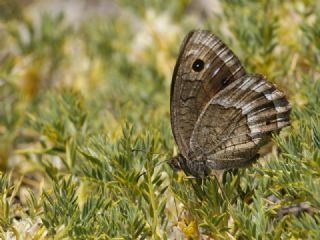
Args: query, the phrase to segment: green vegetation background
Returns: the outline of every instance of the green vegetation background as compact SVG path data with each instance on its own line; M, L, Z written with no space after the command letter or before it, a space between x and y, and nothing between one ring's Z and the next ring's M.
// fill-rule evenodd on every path
M274 0L252 1L247 0L203 1L200 5L195 1L133 1L129 0L109 1L113 9L107 13L86 15L80 20L72 21L67 14L52 14L49 8L46 13L36 14L29 9L33 2L22 6L19 1L1 0L0 5L0 225L0 239L247 239L320 239L320 80L320 2L309 0L278 1ZM266 147L262 158L253 167L225 173L221 192L215 179L196 180L184 178L182 173L175 173L165 164L158 164L177 153L169 122L169 90L172 71L180 44L185 34L193 28L210 29L226 42L239 57L248 71L262 73L286 92L292 104L292 126L273 139L273 143ZM299 206L293 204L300 204L298 215L282 213L289 206Z

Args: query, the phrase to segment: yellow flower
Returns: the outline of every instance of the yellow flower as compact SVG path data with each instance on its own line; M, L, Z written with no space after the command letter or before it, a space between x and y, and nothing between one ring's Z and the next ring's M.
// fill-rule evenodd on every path
M198 235L196 223L193 221L192 221L187 225L183 222L178 222L179 227L183 233L184 233L187 238L196 239L198 239Z
M55 142L58 138L58 134L57 133L53 128L49 126L45 126L43 132L44 135L48 137L51 141Z

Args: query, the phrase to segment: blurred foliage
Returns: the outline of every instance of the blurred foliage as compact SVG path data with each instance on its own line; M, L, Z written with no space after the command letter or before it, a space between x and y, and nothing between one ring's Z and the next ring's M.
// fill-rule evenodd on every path
M85 15L76 20L70 20L71 11L55 14L44 5L39 7L35 1L3 1L0 6L0 239L306 239L320 239L320 200L320 43L319 39L320 5L317 1L302 0L288 1L261 1L239 0L211 1L147 1L107 1L112 10L99 15L95 4L86 3L85 8L98 13ZM169 122L169 90L172 72L180 42L186 33L195 28L207 28L214 32L228 44L239 57L249 72L261 72L287 93L293 106L292 125L274 139L265 156L251 168L227 171L219 183L214 177L201 180L187 178L181 173L174 173L165 163L177 150L174 143ZM282 211L295 208L302 210L295 214Z

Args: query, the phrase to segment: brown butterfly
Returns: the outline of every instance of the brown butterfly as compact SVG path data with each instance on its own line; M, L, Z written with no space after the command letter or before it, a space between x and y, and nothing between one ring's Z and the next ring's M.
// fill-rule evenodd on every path
M213 33L203 30L193 30L185 37L175 66L171 85L170 104L171 122L173 134L179 149L180 153L169 161L169 165L175 170L183 170L186 174L198 177L203 177L211 174L217 170L225 170L247 166L254 162L258 157L258 149L267 142L273 132L278 132L282 128L291 124L289 116L291 108L284 94L262 76L257 74L248 74L243 67L235 54L219 39Z

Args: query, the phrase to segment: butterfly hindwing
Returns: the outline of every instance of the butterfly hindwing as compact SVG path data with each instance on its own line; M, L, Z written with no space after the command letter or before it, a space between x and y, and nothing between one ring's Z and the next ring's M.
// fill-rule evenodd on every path
M213 169L226 169L240 167L244 166L253 161L257 155L258 149L267 141L271 134L290 124L289 114L291 108L283 93L276 88L273 84L267 81L260 75L252 75L248 74L238 79L214 96L207 104L200 115L197 121L191 138L190 145L191 151L204 155L209 166Z

